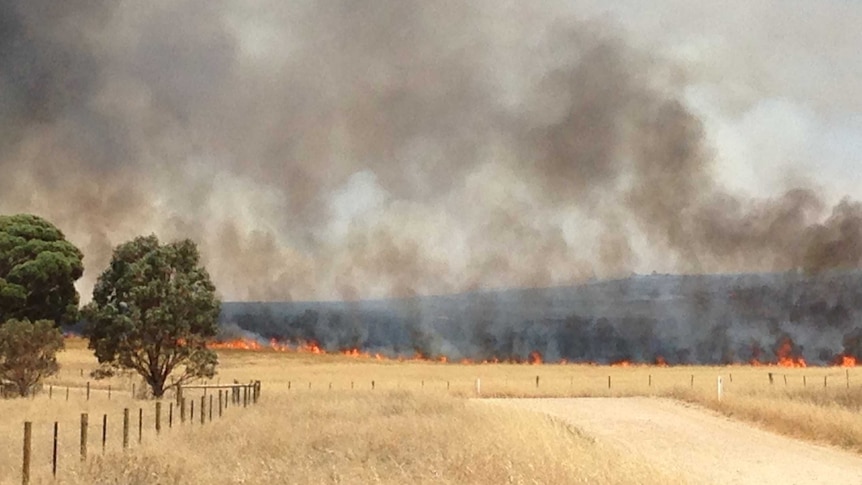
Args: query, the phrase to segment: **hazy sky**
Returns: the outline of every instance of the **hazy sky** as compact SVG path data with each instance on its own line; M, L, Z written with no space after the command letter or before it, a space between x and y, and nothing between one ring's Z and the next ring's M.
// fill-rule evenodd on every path
M79 285L85 301L113 246L137 235L153 232L165 239L189 237L198 242L221 294L228 299L328 299L452 292L477 288L556 285L639 272L743 271L858 266L862 258L859 189L862 178L862 3L846 1L794 2L549 2L272 1L240 2L195 0L136 2L19 0L0 6L0 212L35 212L55 222L85 251L87 273Z

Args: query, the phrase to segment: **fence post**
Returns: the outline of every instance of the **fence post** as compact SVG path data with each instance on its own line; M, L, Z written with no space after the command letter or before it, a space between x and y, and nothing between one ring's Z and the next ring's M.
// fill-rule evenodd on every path
M539 387L540 377L541 376L537 375L535 380L536 384L536 388L538 388Z
M130 412L129 408L124 408L123 415L123 450L127 449L129 446L129 436L130 416Z
M65 400L68 401L69 399L69 388L67 385L66 389Z
M824 388L828 387L827 386L827 377L829 376L824 376Z
M806 387L807 383L807 381L806 376L803 376L803 387Z
M213 413L213 395L211 394L210 393L209 398L208 417L208 421L212 423Z
M24 423L23 459L22 468L22 482L24 485L28 485L30 481L31 444L32 442L32 423L28 421Z
M160 400L155 403L155 429L157 434L160 434L161 428L161 410L162 404Z
M106 446L107 432L107 414L103 414L102 427L102 453L104 454Z
M374 390L375 388L375 382L373 379L371 382L371 389Z
M53 385L49 385L49 399L52 399L53 389Z
M206 413L205 412L205 396L201 396L200 407L200 424L205 424Z
M138 432L138 443L141 444L142 442L143 416L143 409L139 407Z
M845 369L846 382L846 386L848 390L850 387L849 370L850 369Z
M108 388L108 400L111 400L112 391L112 387L109 383Z
M649 374L648 379L648 387L651 387L652 383L652 378L651 374Z
M770 372L768 373L768 377L770 385L774 384L773 383L773 374L774 373Z
M53 434L52 457L52 476L56 477L57 472L58 452L58 422L54 421Z
M85 461L87 457L88 426L88 413L81 413L80 432L80 455L81 461Z
M180 416L181 424L184 424L186 420L186 401L185 397L182 397L180 403Z
M172 429L173 415L174 404L172 400L170 403L169 401L169 414L168 419L169 429Z
M89 402L90 396L90 381L87 381L86 386L86 400L88 400Z
M223 393L221 389L219 390L218 399L218 415L221 419L223 412Z
M612 385L612 380L611 375L608 375L608 389L611 389Z
M690 385L693 389L694 380L694 376L692 373L690 380Z

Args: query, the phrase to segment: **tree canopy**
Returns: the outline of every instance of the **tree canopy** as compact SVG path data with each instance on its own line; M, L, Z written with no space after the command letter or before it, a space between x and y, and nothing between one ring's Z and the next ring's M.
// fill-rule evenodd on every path
M14 385L21 396L27 396L41 380L56 373L59 368L55 354L64 347L63 336L52 320L41 320L32 323L26 320L10 320L0 327L0 376Z
M82 252L67 240L62 232L49 222L37 216L23 215L0 216L0 324L8 319L51 320L56 326L77 321L79 297L73 283L83 275Z
M116 248L109 266L100 276L94 289L92 302L83 309L86 336L100 363L113 367L133 370L142 376L149 385L155 398L163 395L169 378L177 370L173 383L178 384L200 377L213 377L217 361L216 353L206 348L206 341L217 333L220 304L208 273L201 263L196 245L189 239L162 245L155 235L135 239Z

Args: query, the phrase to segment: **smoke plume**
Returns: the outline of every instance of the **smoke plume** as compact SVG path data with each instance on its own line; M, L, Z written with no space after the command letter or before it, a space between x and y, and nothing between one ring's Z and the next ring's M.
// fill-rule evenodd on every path
M80 287L85 298L116 244L151 231L163 238L192 237L199 245L219 290L227 300L347 299L449 293L495 287L542 287L653 270L688 273L853 269L862 261L862 205L849 197L837 203L805 182L768 195L741 194L721 183L719 155L702 116L691 107L690 86L701 72L634 39L610 18L583 16L561 3L419 1L237 2L195 0L140 2L11 0L0 8L0 212L34 212L55 222L85 252L87 273Z

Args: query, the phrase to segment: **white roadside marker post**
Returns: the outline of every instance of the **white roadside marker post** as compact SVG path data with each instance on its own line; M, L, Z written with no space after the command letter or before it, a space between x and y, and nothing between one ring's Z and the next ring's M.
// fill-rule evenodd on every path
M477 397L479 395L481 395L481 385L480 378L477 378L475 384Z
M718 375L717 382L717 393L718 401L721 401L723 392L723 384L722 377Z

